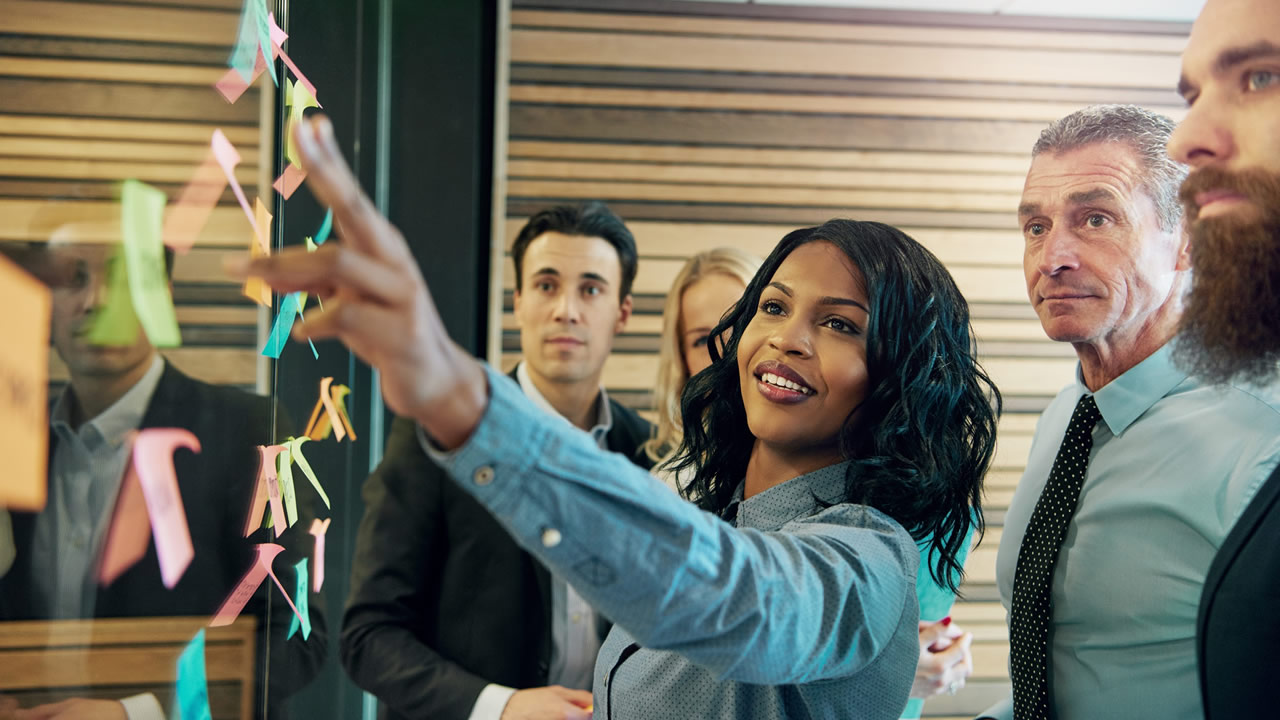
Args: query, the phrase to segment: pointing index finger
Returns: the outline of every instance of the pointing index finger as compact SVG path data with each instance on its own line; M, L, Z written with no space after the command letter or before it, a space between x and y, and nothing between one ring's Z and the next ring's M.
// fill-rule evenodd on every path
M361 253L382 260L401 261L409 254L400 234L381 214L362 190L346 163L334 137L331 122L323 115L315 115L297 124L294 129L296 143L307 171L306 182L320 201L331 209L342 232L342 242Z

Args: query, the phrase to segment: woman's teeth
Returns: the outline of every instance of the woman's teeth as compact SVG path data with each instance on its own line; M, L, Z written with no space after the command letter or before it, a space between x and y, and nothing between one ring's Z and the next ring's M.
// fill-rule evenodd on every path
M814 394L813 390L771 373L765 373L760 377L763 382L782 388L808 395Z

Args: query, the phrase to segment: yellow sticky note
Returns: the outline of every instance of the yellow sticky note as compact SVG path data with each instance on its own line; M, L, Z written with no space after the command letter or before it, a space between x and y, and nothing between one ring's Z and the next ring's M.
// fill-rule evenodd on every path
M255 198L256 232L250 244L251 256L255 258L270 254L270 244L272 216L263 204L260 199ZM252 277L247 278L242 290L245 296L268 308L272 307L272 295L270 287L263 283L258 277Z
M48 442L47 393L50 332L51 298L48 288L8 259L0 255L0 307L6 315L4 342L0 343L0 456L5 460L5 478L0 483L0 506L32 511L42 510L46 502Z

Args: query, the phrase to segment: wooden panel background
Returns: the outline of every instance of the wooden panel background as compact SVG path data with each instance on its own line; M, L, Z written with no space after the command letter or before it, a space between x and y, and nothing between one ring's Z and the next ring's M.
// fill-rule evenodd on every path
M1015 213L1032 145L1044 125L1088 103L1133 102L1179 119L1182 103L1172 90L1188 28L1182 24L1122 23L712 3L623 0L594 4L572 0L514 0L511 16L505 171L506 247L528 215L547 205L593 198L607 201L634 229L641 257L635 288L637 311L606 365L605 383L611 393L640 410L650 409L664 294L686 256L722 244L765 255L786 231L839 216L882 221L901 227L945 261L971 304L983 362L1005 396L995 469L987 477L988 533L968 564L969 578L953 616L975 634L975 675L962 693L929 701L926 716L971 717L1007 692L1007 632L995 585L995 559L1005 510L1023 469L1038 414L1070 377L1075 363L1071 347L1047 341L1027 302L1021 272L1022 244ZM519 355L519 338L510 309L514 271L508 254L498 272L503 280L502 362L509 369Z
M4 0L0 15L0 241L46 242L31 231L30 218L51 198L69 198L89 216L109 209L118 181L132 177L159 187L173 200L205 157L213 129L221 127L242 156L236 176L250 199L263 187L270 196L271 166L269 151L260 157L260 148L271 148L270 111L271 94L260 81L233 106L211 86L222 75L237 29L242 0L132 1ZM228 188L193 250L177 258L174 269L174 295L184 346L164 353L180 368L200 379L252 389L259 384L258 344L260 313L221 272L221 254L248 246L252 231ZM51 381L55 388L67 380L65 366L51 353Z

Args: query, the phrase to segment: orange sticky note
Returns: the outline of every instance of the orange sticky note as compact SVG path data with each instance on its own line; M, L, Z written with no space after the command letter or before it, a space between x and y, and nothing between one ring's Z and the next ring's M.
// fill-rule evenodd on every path
M272 217L259 198L255 198L255 212L254 237L250 245L251 257L262 257L270 254L270 237ZM245 296L266 307L270 308L272 304L272 296L271 289L259 277L251 276L246 279L242 292Z
M286 448L281 445L258 446L260 457L260 465L243 531L246 538L263 525L263 514L269 497L268 482L268 477L274 477L277 471L277 456ZM275 512L273 508L273 525L275 520Z
M278 544L267 543L256 545L256 557L253 564L221 606L210 623L212 628L231 624L239 615L268 574L278 587L296 616L301 620L301 616L289 595L271 568L272 561L285 549Z
M0 456L5 462L4 480L0 484L0 507L37 511L45 507L47 486L48 434L49 430L47 414L48 358L50 335L51 295L46 286L7 258L0 256L0 304L5 316L4 342L0 342Z
M150 541L149 517L141 485L133 462L129 462L118 494L110 525L105 539L103 552L98 571L98 581L105 586L112 584L118 577L144 557ZM137 434L132 432L129 442L133 442Z
M351 391L344 385L331 386L333 377L326 377L321 380L319 397L304 434L314 440L321 440L328 437L331 431L335 434L337 440L341 441L349 433L353 442L357 439L349 420L345 415L345 407L341 400ZM335 396L339 402L335 404Z
M179 253L185 253L193 246L227 185L227 181L211 148L204 160L183 190L177 201L166 210L163 232L164 243Z

